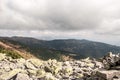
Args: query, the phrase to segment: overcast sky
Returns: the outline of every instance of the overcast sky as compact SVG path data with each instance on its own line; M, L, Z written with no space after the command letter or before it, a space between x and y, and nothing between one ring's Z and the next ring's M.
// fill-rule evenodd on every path
M33 37L41 39L48 39L46 40L55 39L65 39L69 38L76 39L86 39L103 42L118 45L120 45L120 0L0 0L0 36L22 36Z

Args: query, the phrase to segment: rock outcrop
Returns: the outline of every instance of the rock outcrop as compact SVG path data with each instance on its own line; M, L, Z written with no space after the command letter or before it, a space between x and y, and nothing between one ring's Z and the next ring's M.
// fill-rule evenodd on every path
M109 55L103 58L101 62L96 60L97 59L92 59L88 58L79 60L75 60L67 61L60 62L56 60L52 60L44 61L36 59L30 59L26 60L22 58L18 59L12 59L12 58L7 56L4 54L0 53L0 80L113 80L114 78L120 80L120 71L115 69L118 69L112 67L119 67L120 56L118 55L114 55L110 53ZM108 60L109 56L110 58L110 63ZM106 69L106 65L110 66ZM117 56L115 57L113 59L113 56ZM110 69L114 69L115 70L110 70ZM106 59L106 63L104 62Z
M120 54L118 53L117 55L113 54L111 53L113 52L109 52L108 55L104 56L103 61L103 63L105 67L105 69L111 69L113 67L120 66Z
M116 54L112 54L112 52L109 52L108 55L107 55L102 58L102 62L104 66L105 67L101 70L98 70L94 76L98 78L100 80L120 80L120 54L119 53L115 55Z

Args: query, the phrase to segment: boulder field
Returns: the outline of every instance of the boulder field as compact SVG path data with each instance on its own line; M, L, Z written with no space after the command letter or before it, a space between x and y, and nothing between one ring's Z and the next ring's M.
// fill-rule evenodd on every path
M12 58L7 56L4 54L0 53L0 80L120 80L120 54L113 54L110 52L109 54L98 60L97 60L93 58L88 58L90 57L83 59L78 60L62 61L52 60L50 59L46 61L41 60L37 59L27 59L27 60L22 58L18 59L12 59Z

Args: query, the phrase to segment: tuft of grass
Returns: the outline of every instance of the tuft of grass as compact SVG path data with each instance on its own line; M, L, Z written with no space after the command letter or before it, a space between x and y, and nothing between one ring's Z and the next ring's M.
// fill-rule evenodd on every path
M7 55L5 56L9 56L13 58L14 59L22 58L22 56L18 54L18 53L14 51L1 48L0 49L0 53L3 53Z

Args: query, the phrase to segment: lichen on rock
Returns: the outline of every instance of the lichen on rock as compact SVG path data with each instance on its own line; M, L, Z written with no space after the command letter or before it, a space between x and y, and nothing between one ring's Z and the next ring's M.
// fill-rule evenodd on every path
M116 78L120 79L120 60L120 55L118 54L114 54L110 53L101 59L103 60L101 61L95 59L87 58L79 60L72 60L60 62L56 60L51 60L51 59L47 61L43 61L38 59L28 59L28 60L21 58L17 59L13 59L3 54L0 54L0 80L104 80L111 79L111 80L115 77L118 77ZM111 76L107 75L110 74Z

